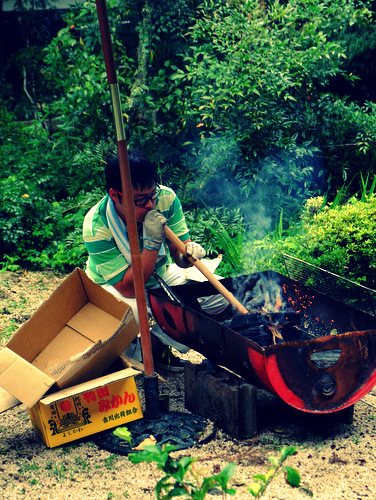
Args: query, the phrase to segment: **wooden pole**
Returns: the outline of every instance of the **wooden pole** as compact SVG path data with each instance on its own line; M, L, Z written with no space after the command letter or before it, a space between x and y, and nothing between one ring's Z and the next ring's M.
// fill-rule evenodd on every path
M165 225L165 235L168 240L198 269L219 292L242 314L248 314L249 312L234 296L231 292L224 287L221 283L211 272L199 259L195 260L187 256L185 252L185 246L183 242L171 231L172 230Z

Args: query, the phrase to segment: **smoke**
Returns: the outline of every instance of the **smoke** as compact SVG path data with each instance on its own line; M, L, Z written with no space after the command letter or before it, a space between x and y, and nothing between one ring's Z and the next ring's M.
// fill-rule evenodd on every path
M283 298L283 294L282 289L276 278L272 279L264 275L260 275L255 284L251 283L252 277L241 279L237 279L234 283L236 287L235 294L241 303L250 311L261 311L269 313L282 312L286 312L287 306Z
M196 197L205 205L213 208L220 207L224 207L228 210L240 210L246 226L255 229L262 235L266 234L272 227L272 217L268 214L262 190L257 187L254 192L247 196L236 181L224 171L216 171L196 192Z
M196 200L201 201L203 206L208 206L212 208L224 207L228 210L240 210L246 225L258 230L264 236L271 228L272 218L268 212L263 187L254 183L251 179L244 179L242 173L247 169L236 141L232 138L226 137L219 137L210 139L202 145L197 154L194 168L196 172L196 181L193 193Z
M316 194L324 182L323 173L311 150L303 148L291 148L265 158L260 162L245 160L234 138L221 136L208 139L202 144L195 157L194 168L197 181L194 188L194 195L196 200L201 200L204 205L214 208L219 207L224 207L228 210L240 210L246 224L252 231L253 237L262 238L275 227L282 212L284 219L288 219L300 211L307 199Z

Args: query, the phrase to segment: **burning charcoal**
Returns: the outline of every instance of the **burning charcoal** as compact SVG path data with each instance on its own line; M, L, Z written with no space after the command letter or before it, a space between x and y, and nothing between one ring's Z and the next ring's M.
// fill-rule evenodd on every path
M242 336L256 343L261 347L266 347L271 345L283 343L284 340L273 335L271 329L265 326L261 326L260 329L250 329L245 331L239 332Z
M232 329L238 332L245 330L246 331L251 329L256 328L266 323L265 318L261 313L253 314L237 314L230 320L223 322L223 325L227 326Z
M278 344L284 341L277 327L270 322L267 315L260 313L256 313L254 314L250 314L244 315L240 314L235 316L230 320L223 323L226 326L252 341L263 347L274 344Z
M255 311L248 314L237 314L230 320L223 322L224 325L238 332L256 327L260 325L275 326L286 324L300 324L301 320L300 314L295 312L279 312L269 313L261 311Z
M289 324L293 324L297 325L301 323L301 318L300 314L293 311L288 311L286 312L277 312L268 314L266 315L270 317L272 323L275 324L280 325L288 323Z
M282 326L282 335L285 342L300 341L307 340L311 340L316 336L302 329L297 327L290 324L287 324Z

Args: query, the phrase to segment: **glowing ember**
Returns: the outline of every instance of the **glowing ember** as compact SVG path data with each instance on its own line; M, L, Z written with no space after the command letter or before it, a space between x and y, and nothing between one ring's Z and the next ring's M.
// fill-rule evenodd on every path
M315 294L308 292L295 284L288 285L285 283L279 284L278 280L266 275L260 274L258 280L250 283L247 279L242 282L237 294L248 310L250 315L241 315L226 323L230 328L263 346L284 342L300 340L306 340L330 334L332 327L329 328L328 320L324 321L318 315L313 316L310 312L311 307L315 300Z

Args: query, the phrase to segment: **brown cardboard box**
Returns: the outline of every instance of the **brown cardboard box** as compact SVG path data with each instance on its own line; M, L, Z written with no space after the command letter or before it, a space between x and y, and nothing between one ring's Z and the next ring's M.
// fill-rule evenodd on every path
M139 372L131 368L127 368L94 380L52 393L39 401L29 410L30 419L37 433L47 446L51 448L112 428L143 417L141 406L134 378Z
M138 334L138 326L128 305L118 300L108 292L90 280L82 270L75 269L62 283L50 297L15 334L4 349L0 350L0 385L3 389L0 394L0 412L14 405L15 397L29 407L34 406L54 385L54 390L73 386L100 377Z

